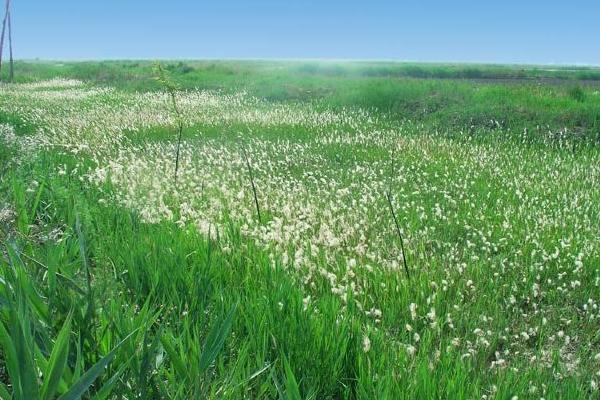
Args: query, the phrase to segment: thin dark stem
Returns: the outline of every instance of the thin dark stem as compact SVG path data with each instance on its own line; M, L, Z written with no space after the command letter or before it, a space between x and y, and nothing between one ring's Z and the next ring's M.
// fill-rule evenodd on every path
M182 136L182 126L183 125L179 124L179 130L177 147L176 156L175 175L175 181L177 181L179 165L180 151L181 142Z
M404 267L407 278L410 280L410 276L405 255L405 251L404 246L403 239L398 221L392 204L391 198L391 194L387 191L386 196L391 213L392 216L395 224L396 230L400 240L401 249L403 260Z
M183 126L180 120L179 124L179 128L178 139L176 156L175 177L175 181L177 181L179 165L180 154L180 150L182 138Z
M180 150L182 138L183 129L183 125L180 112L177 106L175 92L171 89L171 98L174 110L176 115L178 126L178 140L176 153L175 174L175 182L177 182L178 173L180 156Z
M172 81L171 80L166 72L162 67L160 63L156 63L156 67L157 79L164 87L170 97L173 111L174 112L178 128L178 137L176 153L174 180L176 185L177 183L180 157L180 153L183 131L183 122L180 110L179 109L177 103L176 95L178 88L177 84Z
M262 223L261 213L257 196L257 193L254 181L253 173L251 165L244 147L242 146L241 145L242 152L248 171L252 189L253 193L254 200L257 212L257 215L259 223Z

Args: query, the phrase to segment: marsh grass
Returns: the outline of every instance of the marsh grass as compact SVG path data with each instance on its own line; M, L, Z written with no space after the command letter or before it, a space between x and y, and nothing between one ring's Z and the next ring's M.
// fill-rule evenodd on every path
M322 109L372 104L386 124L396 123L386 112L420 115L424 103L429 109L416 124L398 127L388 174L389 131L354 132L342 124L328 128L339 141L311 148L310 144L329 138L301 125L260 126L252 131L253 146L240 147L231 133L245 128L233 123L194 126L198 148L214 146L244 159L234 165L218 159L218 173L246 166L255 204L248 200L250 221L255 207L260 227L265 230L254 182L265 182L263 169L275 164L289 181L317 171L320 179L309 182L321 197L327 196L325 183L340 182L348 190L338 204L381 223L375 228L388 233L378 252L396 248L394 232L405 255L401 226L410 233L410 283L401 270L360 267L351 271L362 294L348 285L340 292L325 278L306 285L303 264L290 267L283 256L244 232L239 219L231 217L203 234L193 220L182 223L167 218L148 223L137 210L112 201L122 189L114 179L91 185L84 177L99 160L53 146L33 155L0 142L0 160L12 161L11 168L0 168L0 203L12 207L1 236L3 251L0 260L0 314L2 357L8 372L0 386L0 398L164 398L202 398L449 399L535 397L575 399L595 397L597 333L597 237L598 195L593 186L599 151L591 139L573 152L570 131L550 139L553 129L529 124L558 116L574 127L577 113L583 113L582 121L594 121L596 100L591 89L584 104L567 97L564 88L545 87L533 95L521 87L485 86L462 82L385 81L378 86L334 68L331 82L309 68L300 79L288 71L274 78L299 86L302 101L315 98L304 92L323 80L331 91L325 102L310 105ZM189 79L183 85L206 85L218 77L229 86L246 73L242 86L264 85L266 77L248 67L216 64L215 68L180 72ZM166 143L168 166L172 165L169 128L161 125L127 135L127 143L146 152L152 146ZM1 112L2 121L18 129L17 137L25 139L44 129L18 113ZM344 254L328 259L322 251L316 255L316 267L345 280L340 272L353 261ZM107 79L153 73L145 63L108 64ZM375 176L381 179L373 209L363 210L355 194ZM259 155L261 141L283 143L295 163L281 163L270 153ZM490 123L488 111L508 114L530 102L532 117ZM97 74L97 64L66 65L67 73ZM8 110L18 94L2 92L0 105ZM189 165L182 163L177 189L184 189ZM448 206L446 214L434 220L436 202ZM182 144L180 129L176 152L185 158L187 140ZM280 211L264 199L264 217ZM513 216L506 221L496 211L499 203ZM55 64L50 72L27 64L40 73L63 74ZM289 93L260 87L254 90L285 96ZM267 199L277 199L271 188L260 186ZM412 239L425 226L431 230L419 241ZM454 125L441 132L436 124L451 121ZM201 188L203 202L216 192ZM506 98L512 101L505 111L498 104ZM128 175L127 190L139 178ZM439 89L442 100L426 97ZM201 164L198 170L208 174L210 165ZM365 241L373 242L374 232L366 232ZM313 200L307 183L305 202ZM443 216L455 217L460 223L449 223ZM117 107L121 91L112 92ZM559 104L575 114L561 114ZM472 117L480 125L469 130ZM528 132L517 129L526 120ZM591 252L578 259L578 250ZM386 201L393 220L385 213ZM408 278L408 262L402 261Z
M583 103L586 99L586 95L584 90L579 86L574 86L568 90L568 93L569 97L570 97L578 102Z
M302 102L324 100L329 106L374 108L397 119L405 118L435 125L435 129L458 132L473 126L479 129L489 125L490 120L505 121L506 127L517 136L527 127L531 132L538 125L543 132L556 131L572 124L582 127L591 138L600 131L600 96L592 94L600 91L600 69L591 67L546 68L542 66L516 66L380 63L375 62L339 63L276 62L260 61L209 61L185 61L187 69L166 61L170 76L185 90L202 89L231 91L245 91L252 95L272 101ZM65 63L16 61L16 67L20 72L17 81L26 82L57 77L74 78L131 91L151 91L164 90L164 85L157 81L155 64L145 61L116 61ZM579 86L586 95L586 102L574 100L567 94L573 86ZM476 79L466 76L465 71L481 76ZM306 74L305 69L314 71ZM339 71L333 75L330 70Z

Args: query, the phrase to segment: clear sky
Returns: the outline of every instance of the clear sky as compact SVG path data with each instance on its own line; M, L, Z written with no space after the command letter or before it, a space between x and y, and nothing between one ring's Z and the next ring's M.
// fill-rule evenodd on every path
M395 0L304 0L214 0L12 0L13 39L16 58L66 59L191 58L377 59L415 61L446 61L523 63L600 64L600 0L481 0L477 1L455 0Z

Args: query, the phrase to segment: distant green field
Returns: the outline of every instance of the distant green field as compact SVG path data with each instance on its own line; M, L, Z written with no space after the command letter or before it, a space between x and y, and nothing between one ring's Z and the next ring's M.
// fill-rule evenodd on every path
M388 114L395 118L422 121L440 130L449 129L453 131L486 127L497 122L506 128L517 131L527 129L558 130L566 128L597 138L600 131L600 68L588 67L552 67L484 65L448 65L360 62L335 63L329 62L217 61L179 61L165 63L165 67L184 90L202 89L234 92L245 91L251 95L271 101L307 101L320 100L331 107L361 107ZM128 91L160 91L160 86L153 77L151 61L108 61L71 63L17 62L17 79L24 82L59 77L78 79Z
M338 62L209 61L164 62L163 80L149 61L74 62L17 62L17 84L0 84L0 398L187 399L191 398L236 399L595 399L600 383L600 72L598 68Z

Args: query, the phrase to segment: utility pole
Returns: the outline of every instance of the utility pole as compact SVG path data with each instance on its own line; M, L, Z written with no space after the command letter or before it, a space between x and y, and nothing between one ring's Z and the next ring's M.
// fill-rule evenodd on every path
M12 50L12 44L10 16L10 0L6 0L5 13L2 25L2 29L0 37L0 73L1 73L2 63L2 59L4 47L4 41L6 30L7 21L8 23L9 35L8 33L10 60L10 69L9 78L12 82L13 69ZM1 74L0 75L0 81L1 79Z

